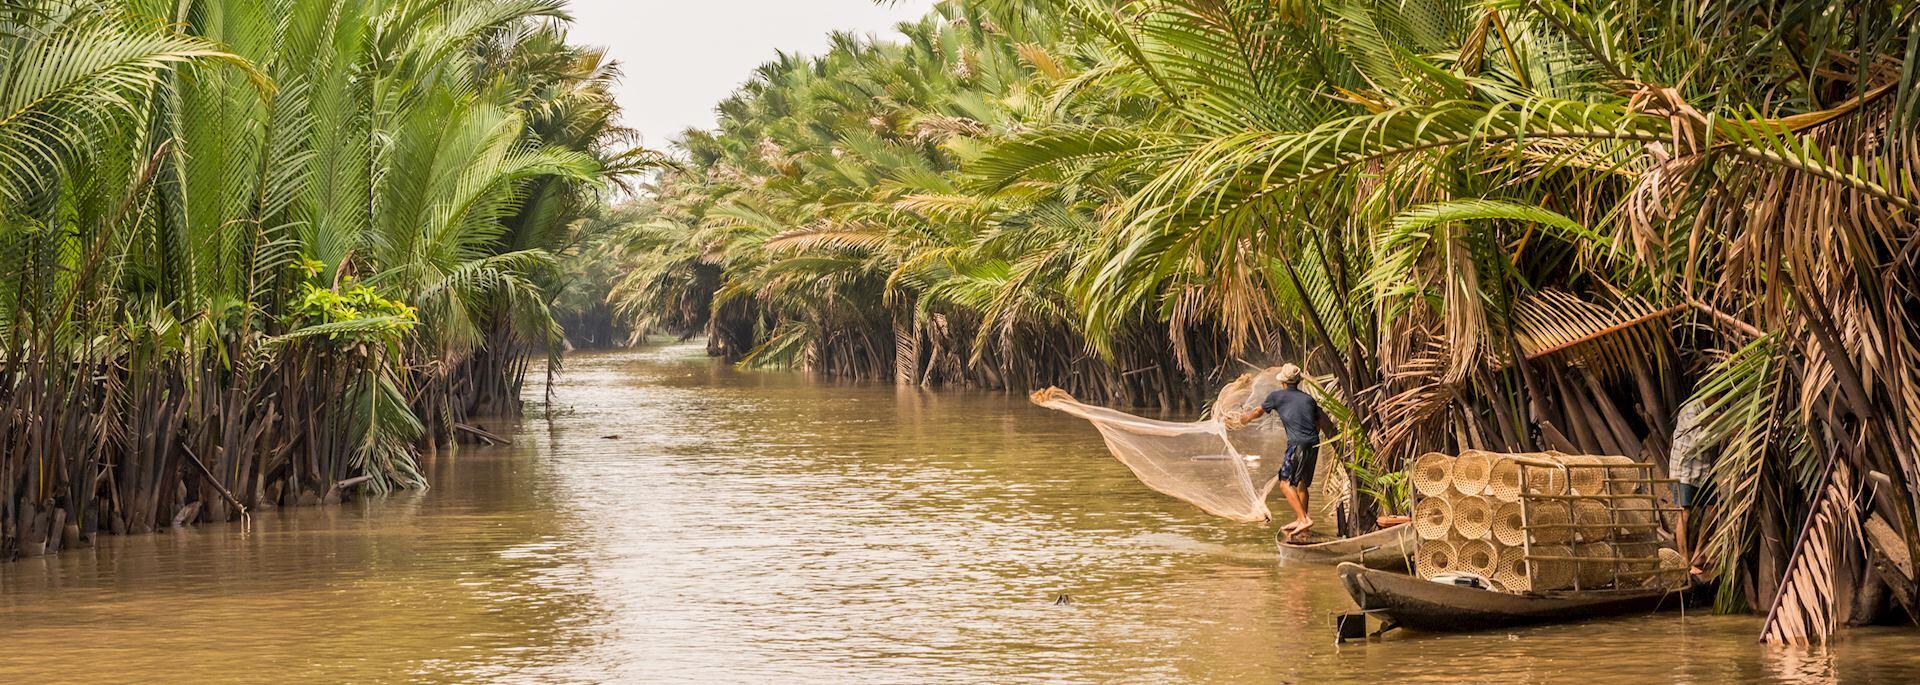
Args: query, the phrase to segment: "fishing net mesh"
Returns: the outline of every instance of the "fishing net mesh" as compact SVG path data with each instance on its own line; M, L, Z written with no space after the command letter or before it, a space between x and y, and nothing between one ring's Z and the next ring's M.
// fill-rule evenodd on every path
M1223 389L1216 401L1212 417L1203 421L1179 422L1150 419L1107 408L1083 404L1062 390L1050 388L1032 394L1033 403L1087 420L1099 430L1111 454L1149 488L1191 504L1211 514L1236 521L1250 523L1269 521L1270 513L1265 502L1274 478L1266 475L1258 486L1247 455L1278 457L1285 449L1284 429L1265 420L1240 430L1228 431L1218 418L1256 406L1272 390L1253 377L1245 377Z

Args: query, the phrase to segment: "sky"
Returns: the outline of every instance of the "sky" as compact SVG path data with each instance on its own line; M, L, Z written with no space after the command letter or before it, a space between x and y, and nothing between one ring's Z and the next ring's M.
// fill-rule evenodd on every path
M570 34L573 42L608 47L612 57L622 63L625 76L620 95L626 125L641 132L644 146L662 150L687 127L711 127L715 122L714 106L747 79L755 67L774 58L777 50L815 55L825 51L829 32L841 30L892 36L894 24L920 17L933 5L933 0L898 0L887 7L870 0L571 0L570 9L575 21Z

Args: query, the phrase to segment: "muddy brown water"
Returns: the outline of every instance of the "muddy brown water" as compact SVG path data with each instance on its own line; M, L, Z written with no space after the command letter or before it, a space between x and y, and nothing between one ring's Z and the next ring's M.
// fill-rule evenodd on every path
M250 523L106 540L91 548L0 566L0 674L12 682L1275 682L1724 683L1912 682L1920 672L1920 632L1859 630L1830 650L1769 649L1755 643L1758 619L1681 613L1470 635L1393 634L1381 641L1335 646L1329 616L1351 606L1327 567L1277 567L1267 528L1220 522L1144 489L1108 456L1086 423L1030 406L1019 396L818 382L794 374L732 371L684 345L574 356L547 404L538 396L528 419L488 427L513 434L512 446L461 451L426 463L433 489L342 507L263 513Z

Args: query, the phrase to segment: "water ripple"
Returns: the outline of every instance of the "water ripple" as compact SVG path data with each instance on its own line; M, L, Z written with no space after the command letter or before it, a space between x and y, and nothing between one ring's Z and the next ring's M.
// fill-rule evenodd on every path
M424 465L436 487L350 507L261 513L249 530L231 526L103 541L96 547L0 568L0 673L35 681L246 682L281 681L530 682L1406 682L1594 683L1906 682L1920 667L1909 632L1860 630L1829 653L1763 649L1754 644L1755 619L1675 615L1462 636L1403 636L1336 648L1328 617L1351 607L1326 568L1275 568L1267 529L1217 522L1144 489L1112 460L1085 423L1032 407L1019 395L908 390L732 370L683 345L575 357L553 386L553 406L536 387L530 418L487 427L513 437L513 446L438 454Z

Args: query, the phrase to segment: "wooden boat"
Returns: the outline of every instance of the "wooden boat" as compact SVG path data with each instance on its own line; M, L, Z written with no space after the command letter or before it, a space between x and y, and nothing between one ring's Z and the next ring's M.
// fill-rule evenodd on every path
M1409 560L1419 541L1413 525L1401 524L1358 536L1321 542L1289 542L1282 536L1278 537L1278 554L1282 563L1313 563L1330 564L1346 562L1359 564L1372 569L1392 570L1409 568Z
M1434 582L1402 574L1372 570L1353 563L1341 563L1338 568L1342 582L1360 609L1381 619L1389 628L1397 626L1421 631L1457 632L1637 613L1648 613L1681 606L1682 592L1666 589L1572 590L1514 594Z

